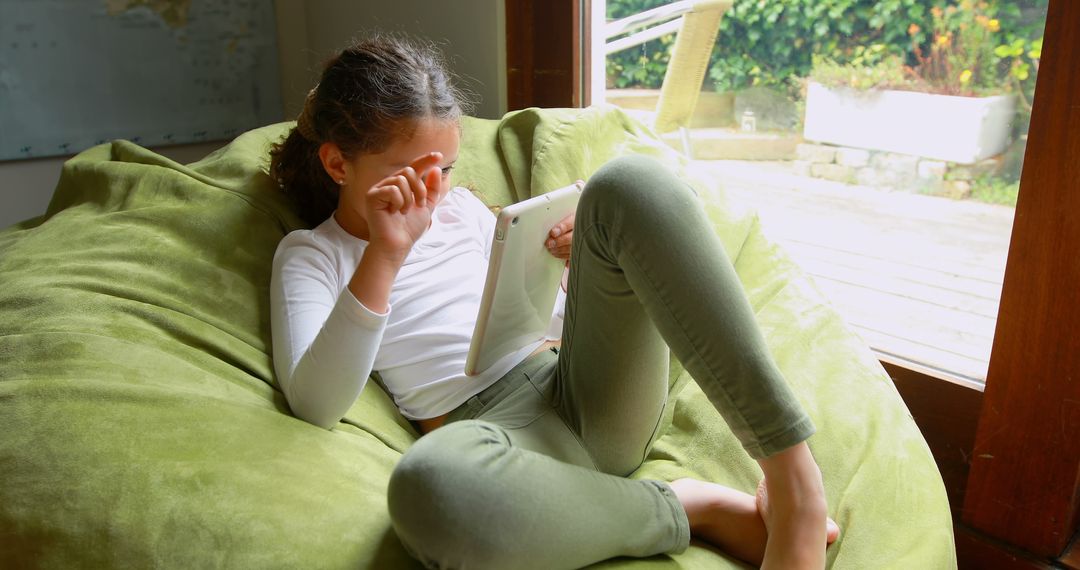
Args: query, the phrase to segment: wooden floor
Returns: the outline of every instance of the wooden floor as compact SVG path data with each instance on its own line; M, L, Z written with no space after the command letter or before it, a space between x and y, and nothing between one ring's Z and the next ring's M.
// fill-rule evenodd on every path
M884 356L908 360L979 383L985 380L996 319L1013 216L1013 208L900 192L891 192L795 175L782 163L727 161L694 161L719 179L731 197L758 209L766 234L782 243L868 344Z

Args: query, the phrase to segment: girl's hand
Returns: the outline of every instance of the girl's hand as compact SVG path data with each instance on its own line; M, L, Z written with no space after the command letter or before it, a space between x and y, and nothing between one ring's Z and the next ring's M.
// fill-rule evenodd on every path
M548 250L555 257L563 260L569 262L571 249L575 216L574 214L570 214L550 229L548 238L545 243Z
M565 261L569 264L569 260L572 242L572 236L575 218L575 214L571 214L559 222L550 230L548 239L545 244L551 254L556 257ZM579 179L574 183L583 188L585 182Z
M429 227L432 212L446 190L443 186L442 173L438 165L442 158L442 153L432 152L417 158L408 166L379 182L367 191L365 198L371 246L402 261L415 243Z

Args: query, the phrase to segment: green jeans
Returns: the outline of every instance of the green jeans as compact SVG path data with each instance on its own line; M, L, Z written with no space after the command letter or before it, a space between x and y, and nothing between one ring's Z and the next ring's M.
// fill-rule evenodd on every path
M685 512L666 482L624 478L642 464L656 436L667 400L669 349L690 372L751 456L760 459L803 441L815 431L773 361L732 266L691 188L653 158L623 157L606 164L589 179L577 208L561 350L534 355L450 414L446 425L422 437L406 452L392 474L387 495L393 526L405 547L429 568L573 569L616 556L644 556L685 551L691 538Z

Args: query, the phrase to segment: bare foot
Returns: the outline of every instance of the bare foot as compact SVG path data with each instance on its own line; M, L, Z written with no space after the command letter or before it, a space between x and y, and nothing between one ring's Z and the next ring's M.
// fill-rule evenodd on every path
M759 513L756 498L746 493L714 483L686 478L674 481L669 484L686 511L692 535L713 544L732 556L756 566L762 563L767 541L767 533L763 518Z
M764 487L768 491L759 494L759 504L768 535L768 540L762 564L762 569L823 569L825 564L825 547L829 533L827 510L821 473L811 454L808 446L804 442L759 461L765 475Z
M740 491L717 484L688 478L673 481L669 484L686 511L692 535L722 549L727 553L755 566L761 566L765 553L768 536L765 520L768 515L770 506L764 479L760 484L755 497ZM827 519L826 542L830 544L838 538L840 527L831 519Z

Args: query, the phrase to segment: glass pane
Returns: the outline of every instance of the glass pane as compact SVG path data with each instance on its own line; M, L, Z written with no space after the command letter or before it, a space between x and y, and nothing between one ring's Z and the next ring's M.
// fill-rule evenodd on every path
M702 49L710 50L706 74L685 135L660 119L669 109L657 108L661 87L676 80L672 59L673 33L609 52L592 87L608 102L623 106L657 128L674 147L685 150L720 179L729 195L758 209L767 234L781 242L852 326L880 356L976 382L984 382L991 349L1045 23L1047 0L736 0L723 15L716 41ZM662 7L674 12L696 3L655 0L606 0L607 33L593 33L596 42L609 44L632 34L614 23Z

